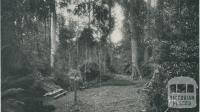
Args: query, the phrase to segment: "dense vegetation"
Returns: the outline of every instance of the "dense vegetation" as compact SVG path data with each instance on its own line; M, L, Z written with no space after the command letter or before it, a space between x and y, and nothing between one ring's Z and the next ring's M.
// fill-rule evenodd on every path
M150 81L146 84L148 91L149 98L148 109L153 112L157 109L162 112L167 109L166 85L167 81L173 77L180 76L188 76L194 78L198 83L199 75L199 58L198 54L199 48L199 15L198 0L128 0L88 0L76 3L74 0L60 0L59 2L54 0L18 0L14 1L8 0L2 0L2 31L1 58L2 70L1 74L2 78L1 86L2 96L2 112L8 112L12 111L21 112L51 112L54 108L48 105L43 105L42 95L46 92L42 86L42 80L38 79L38 74L45 78L68 90L72 85L69 78L69 73L73 70L80 71L83 81L88 83L97 79L96 83L111 78L115 74L129 75L134 80L139 80L144 78ZM116 4L121 5L123 12L125 18L123 22L123 38L118 44L111 42L111 34L116 26L115 18L111 13ZM57 12L56 9L62 9L67 14L67 17ZM74 9L69 8L70 5L74 5ZM160 105L159 101L165 102ZM73 19L77 16L78 20ZM78 21L84 20L83 23ZM182 112L188 110L180 110Z

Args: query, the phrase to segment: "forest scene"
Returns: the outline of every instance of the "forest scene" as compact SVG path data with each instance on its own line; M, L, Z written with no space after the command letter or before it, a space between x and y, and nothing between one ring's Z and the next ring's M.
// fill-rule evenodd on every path
M4 112L199 112L199 89L193 88L196 93L196 101L197 105L193 108L168 108L168 90L167 85L169 80L175 77L191 77L199 85L199 0L2 0L1 3L1 111Z

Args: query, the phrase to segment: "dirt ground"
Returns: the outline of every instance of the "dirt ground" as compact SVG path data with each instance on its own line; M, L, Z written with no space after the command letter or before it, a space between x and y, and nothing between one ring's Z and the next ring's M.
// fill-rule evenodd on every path
M74 104L74 94L73 92L69 93L65 96L62 97L58 99L49 101L48 104L53 104L56 108L55 112L141 112L145 110L145 96L143 95L139 92L143 87L145 83L145 81L140 81L135 84L136 85L118 86L111 85L109 86L103 86L96 88L85 89L81 91L78 91L78 103L75 107L73 104Z

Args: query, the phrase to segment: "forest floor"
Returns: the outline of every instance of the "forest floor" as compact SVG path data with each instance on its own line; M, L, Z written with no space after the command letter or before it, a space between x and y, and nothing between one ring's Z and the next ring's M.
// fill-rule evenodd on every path
M58 99L48 101L48 103L56 107L55 112L143 112L145 108L145 95L141 94L140 90L142 90L143 89L146 82L146 80L133 81L123 80L124 81L118 79L114 80L111 80L105 83L98 87L86 89L79 91L78 92L78 103L75 107L73 104L74 104L74 92L70 92L66 95Z

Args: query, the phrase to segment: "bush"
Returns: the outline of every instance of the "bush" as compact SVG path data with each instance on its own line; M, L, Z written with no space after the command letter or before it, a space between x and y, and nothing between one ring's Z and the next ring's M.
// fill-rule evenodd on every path
M62 86L61 87L66 89L70 87L70 80L67 74L68 73L64 73L62 74L56 73L54 82L56 83L54 84L60 85L58 86Z
M153 73L153 69L150 65L146 65L142 67L143 75L143 77L150 78L151 78Z
M95 78L99 78L100 74L99 67L99 65L94 62L87 62L89 61L86 62L80 66L81 76L82 74L83 79L85 79L87 81L91 81L97 79Z

